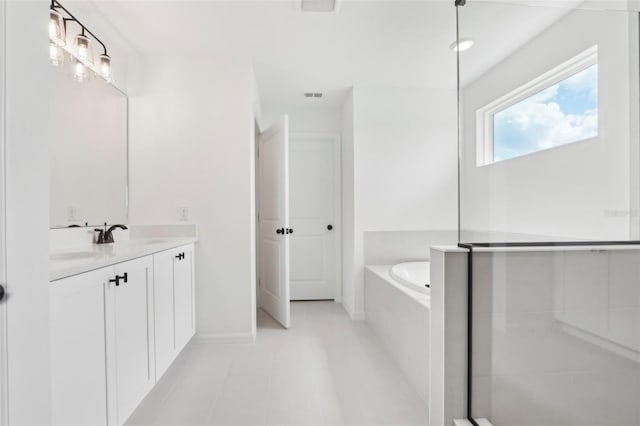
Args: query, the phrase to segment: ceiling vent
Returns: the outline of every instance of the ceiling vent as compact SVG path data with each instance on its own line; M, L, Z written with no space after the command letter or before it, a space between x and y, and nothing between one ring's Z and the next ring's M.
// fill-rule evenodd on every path
M303 12L335 12L338 10L339 0L300 0L300 10Z

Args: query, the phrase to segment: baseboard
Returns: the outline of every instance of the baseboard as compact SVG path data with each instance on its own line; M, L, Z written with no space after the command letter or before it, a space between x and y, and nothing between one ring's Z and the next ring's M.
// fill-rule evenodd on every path
M349 306L347 304L343 303L342 304L343 306L346 311L352 320L365 320L365 312L362 311L360 312L351 311Z
M215 343L224 344L252 343L255 343L256 336L252 333L222 333L220 334L197 334L194 338L194 343L199 344Z
M362 321L360 320L365 320L366 318L365 312L354 312L350 314L351 319L353 320L357 320Z

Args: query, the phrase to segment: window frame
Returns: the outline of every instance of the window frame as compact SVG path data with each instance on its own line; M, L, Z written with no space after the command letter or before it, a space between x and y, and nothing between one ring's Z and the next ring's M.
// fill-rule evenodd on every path
M494 116L498 113L572 76L598 63L598 46L595 45L586 50L495 100L476 111L476 166L481 167L513 159L522 157L542 151L547 149L540 150L503 160L494 160ZM566 143L561 146L591 139L589 138Z

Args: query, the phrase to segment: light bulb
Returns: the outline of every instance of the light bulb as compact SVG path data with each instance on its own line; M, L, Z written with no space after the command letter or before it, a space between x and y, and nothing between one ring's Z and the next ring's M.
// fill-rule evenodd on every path
M106 81L111 83L112 81L111 59L106 53L99 56L99 72Z
M89 38L82 34L78 34L75 38L75 44L77 57L83 62L88 63L93 63L93 57L91 51L91 44Z
M74 62L73 74L74 80L78 82L84 82L88 80L89 78L89 69L84 64L79 61Z
M64 64L64 52L62 48L51 41L49 48L49 57L51 65L56 66L56 67Z
M50 39L58 46L64 46L66 43L66 38L64 22L62 15L58 12L56 10L50 9L49 34Z
M53 39L55 38L57 34L57 30L55 21L54 20L50 20L49 25L49 36L52 40Z

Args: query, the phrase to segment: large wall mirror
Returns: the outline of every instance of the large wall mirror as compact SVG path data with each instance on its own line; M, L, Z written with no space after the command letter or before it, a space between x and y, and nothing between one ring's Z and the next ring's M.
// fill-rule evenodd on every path
M61 228L75 225L94 226L106 223L128 223L128 100L126 95L99 77L80 83L75 81L68 67L51 67L52 94L51 98L50 181L50 228Z

